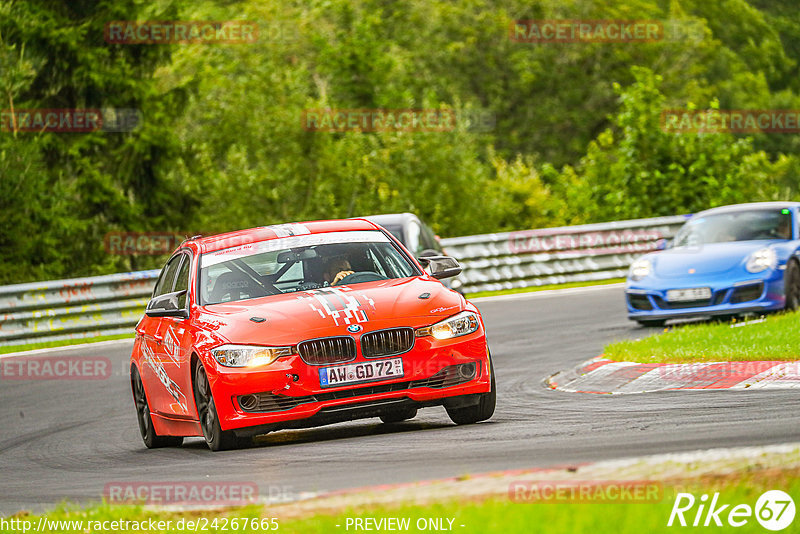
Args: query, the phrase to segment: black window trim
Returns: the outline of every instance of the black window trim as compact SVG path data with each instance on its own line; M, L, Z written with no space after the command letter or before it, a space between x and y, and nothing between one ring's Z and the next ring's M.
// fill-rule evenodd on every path
M170 262L180 256L181 258L170 288L170 290L165 293L170 293L175 291L175 285L177 282L178 276L185 262L187 261L191 262L193 259L193 255L191 250L186 247L175 252L165 263L161 270L161 272L151 294L151 299L155 297L155 292L165 273L165 269ZM188 284L191 285L191 269L189 275L190 279ZM189 297L187 293L187 307L188 309Z

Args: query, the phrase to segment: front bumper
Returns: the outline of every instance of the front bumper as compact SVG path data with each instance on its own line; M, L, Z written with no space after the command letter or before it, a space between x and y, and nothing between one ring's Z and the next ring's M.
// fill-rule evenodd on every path
M328 366L307 365L299 356L283 357L264 369L227 368L217 365L206 365L222 430L235 430L241 435L263 433L284 428L302 428L379 415L410 408L444 404L448 406L476 402L479 394L490 391L490 366L485 336L481 328L477 333L452 340L438 341L428 337L417 338L411 351L399 355L403 361L403 378L360 383L328 388L320 387L318 369ZM259 410L241 404L244 396L258 397ZM458 365L464 369L475 368L474 377L467 379L457 373ZM352 363L368 361L360 355Z
M785 305L784 286L783 279L784 269L778 268L764 273L752 274L746 278L702 279L694 279L687 281L666 280L634 282L629 280L626 286L625 293L629 320L662 320L695 317L765 312L783 309ZM667 290L683 288L707 287L711 289L711 298L703 301L671 302L667 301Z

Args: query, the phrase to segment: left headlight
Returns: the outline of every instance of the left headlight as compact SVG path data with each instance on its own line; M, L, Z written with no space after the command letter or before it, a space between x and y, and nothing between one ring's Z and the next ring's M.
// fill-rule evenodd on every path
M293 354L293 347L273 347L242 345L235 345L231 344L221 346L211 350L212 356L222 365L229 367L252 367L265 365L269 365L282 356L287 356Z
M652 264L650 260L644 257L638 259L632 264L630 268L629 275L634 281L638 281L644 278L650 274L652 270Z
M437 339L442 340L449 339L469 334L478 330L479 326L479 321L477 315L473 312L465 311L427 327L416 329L416 335L420 337L429 335Z
M767 269L775 268L777 261L776 253L772 248L766 247L754 252L749 256L746 265L747 272L756 273L761 272Z

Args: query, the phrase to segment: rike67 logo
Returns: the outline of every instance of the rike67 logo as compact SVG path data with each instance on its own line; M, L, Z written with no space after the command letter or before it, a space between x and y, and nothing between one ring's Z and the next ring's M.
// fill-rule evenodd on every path
M748 504L734 504L720 502L720 493L714 493L709 502L709 495L703 493L698 500L691 493L678 493L668 520L667 526L718 526L742 527L747 524L754 518L763 528L773 531L781 531L791 525L795 517L796 510L794 500L786 493L779 490L770 490L760 495L753 508Z

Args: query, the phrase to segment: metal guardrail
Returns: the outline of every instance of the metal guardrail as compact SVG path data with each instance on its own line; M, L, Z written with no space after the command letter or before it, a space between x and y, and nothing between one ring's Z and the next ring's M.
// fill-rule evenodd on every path
M656 249L657 240L672 238L688 216L675 216L502 233L442 239L442 244L448 254L458 258L464 270L459 277L460 289L466 293L493 291L572 282L596 281L625 276L630 265L637 256Z
M129 333L141 317L160 270L143 271L56 281L0 286L0 346L91 337Z
M464 269L458 279L464 292L488 291L581 281L601 280L625 276L628 267L638 255L655 249L657 239L673 237L677 229L686 220L685 215L566 227L450 238L441 240L448 253L459 259ZM56 281L0 286L0 346L130 333L142 315L159 270L144 271Z

